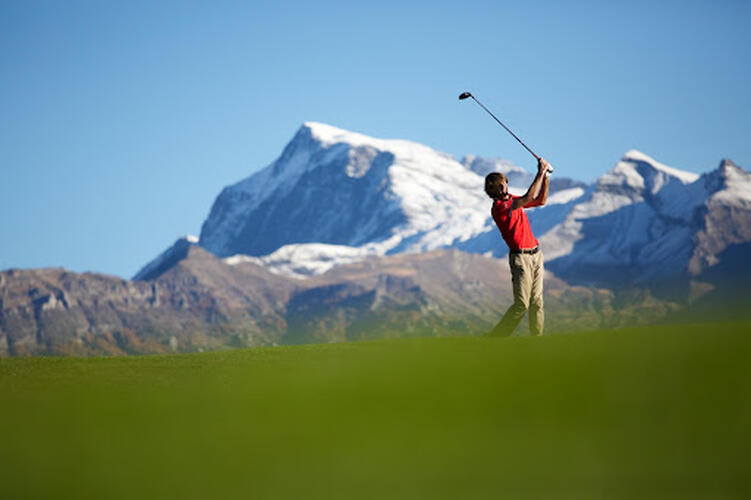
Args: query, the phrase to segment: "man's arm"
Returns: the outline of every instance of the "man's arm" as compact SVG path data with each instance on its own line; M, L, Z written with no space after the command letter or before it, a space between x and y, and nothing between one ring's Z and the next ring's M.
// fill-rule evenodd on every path
M538 172L528 190L523 196L514 199L512 203L511 210L527 206L536 201L537 197L542 195L541 186L545 177L545 172L547 171L549 164L543 157L538 160ZM544 196L547 197L547 190L546 188ZM543 184L547 185L547 181Z
M549 174L544 174L540 190L536 198L529 204L524 206L524 208L529 208L541 206L545 205L547 199L549 188Z

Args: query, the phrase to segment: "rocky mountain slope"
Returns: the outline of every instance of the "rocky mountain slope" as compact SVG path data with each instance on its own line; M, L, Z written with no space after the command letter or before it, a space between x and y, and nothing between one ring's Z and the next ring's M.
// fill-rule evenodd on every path
M117 354L214 349L230 345L252 345L273 343L284 326L285 303L296 286L288 279L281 278L260 267L250 264L237 268L229 266L195 244L177 242L184 251L169 262L149 281L126 281L115 277L90 273L79 274L57 269L11 270L0 272L0 354L13 355L44 354Z
M512 301L508 266L503 261L452 250L368 258L304 280L274 274L252 262L228 263L188 240L182 240L147 280L127 281L104 275L71 273L58 269L0 271L0 355L115 355L177 351L184 352L245 346L338 341L385 337L480 334L492 327ZM572 287L551 275L546 278L546 305L549 333L651 322L677 310L677 304L655 299L645 292L626 295L589 287Z

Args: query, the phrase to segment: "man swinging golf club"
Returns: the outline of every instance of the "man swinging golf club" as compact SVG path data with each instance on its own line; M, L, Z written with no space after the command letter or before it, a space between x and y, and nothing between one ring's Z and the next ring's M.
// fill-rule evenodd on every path
M544 158L538 158L538 173L526 193L520 197L509 195L508 190L508 179L504 174L495 172L487 175L485 179L485 193L494 200L491 212L493 218L509 248L509 262L512 278L514 301L500 321L488 335L503 337L511 335L525 313L529 310L529 327L532 335L542 335L544 328L543 293L543 255L537 240L534 236L524 209L544 205L548 196L549 184L548 170L550 166Z
M542 335L544 328L543 293L543 257L538 241L534 236L524 209L544 205L547 199L549 187L549 175L553 170L552 166L528 147L525 143L474 96L468 92L462 92L459 96L459 100L472 99L525 148L537 161L538 172L526 193L522 197L511 196L508 192L508 178L502 173L489 173L485 179L485 192L493 201L491 213L509 249L509 261L512 277L514 302L509 308L501 320L488 335L504 337L510 336L528 309L531 335Z

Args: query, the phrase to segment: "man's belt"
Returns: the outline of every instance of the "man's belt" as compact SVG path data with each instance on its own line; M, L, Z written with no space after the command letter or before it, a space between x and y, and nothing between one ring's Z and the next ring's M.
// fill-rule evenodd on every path
M539 250L539 246L531 249L510 250L510 254L536 254Z

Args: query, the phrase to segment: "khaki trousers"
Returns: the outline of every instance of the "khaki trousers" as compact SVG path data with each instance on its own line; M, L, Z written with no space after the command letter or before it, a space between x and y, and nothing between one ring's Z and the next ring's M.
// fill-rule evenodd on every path
M514 302L509 308L501 320L491 332L491 336L509 337L525 314L529 309L529 328L532 335L543 335L544 325L543 296L543 287L544 261L542 251L532 254L509 254L509 262L512 278Z

